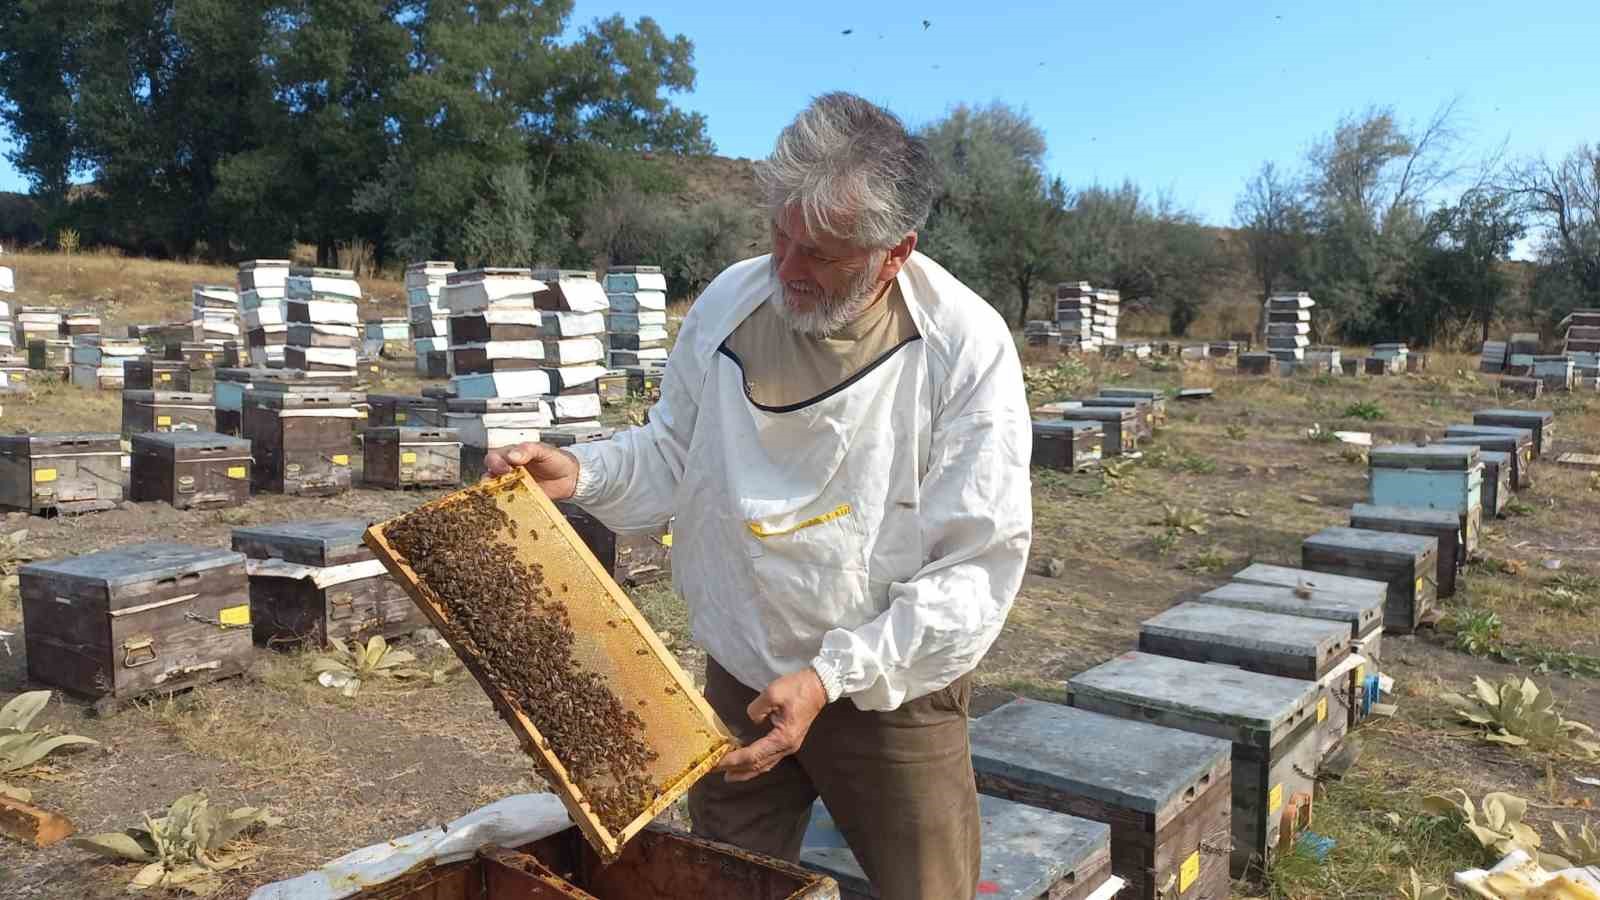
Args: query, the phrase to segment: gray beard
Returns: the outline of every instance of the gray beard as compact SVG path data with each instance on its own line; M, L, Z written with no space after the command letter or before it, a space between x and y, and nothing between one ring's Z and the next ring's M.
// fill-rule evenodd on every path
M778 281L779 296L774 306L780 317L792 331L815 338L825 338L837 333L861 315L871 304L877 293L876 276L884 260L875 257L860 275L839 292L830 294L803 293L793 290L779 279L774 261L772 270L774 280Z

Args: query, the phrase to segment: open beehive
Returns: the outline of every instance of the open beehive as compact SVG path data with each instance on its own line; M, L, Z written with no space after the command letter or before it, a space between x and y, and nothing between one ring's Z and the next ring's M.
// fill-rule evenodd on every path
M733 739L649 625L527 473L517 472L459 492L367 530L365 541L459 655L562 800L594 849L607 860L708 771L734 746Z

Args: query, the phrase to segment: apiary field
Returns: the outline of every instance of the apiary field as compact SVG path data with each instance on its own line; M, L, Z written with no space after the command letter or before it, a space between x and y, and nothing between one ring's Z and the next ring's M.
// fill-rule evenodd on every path
M1061 701L1065 679L1133 647L1141 621L1227 578L1253 561L1297 566L1301 539L1327 526L1347 524L1350 505L1366 500L1366 464L1359 451L1309 431L1368 431L1381 443L1440 436L1447 424L1469 422L1474 409L1506 404L1469 357L1435 354L1425 373L1382 378L1240 377L1226 361L1180 366L1175 360L1070 363L1028 354L1033 403L1090 395L1097 386L1213 387L1214 401L1169 404L1169 423L1133 459L1081 474L1035 471L1035 536L1030 573L999 641L977 671L976 715L1019 695ZM253 672L167 698L135 702L107 718L91 717L85 702L58 694L37 723L98 740L99 746L51 757L50 769L22 779L39 805L67 815L83 834L121 829L201 788L217 806L265 806L286 823L259 836L253 862L224 876L223 897L243 897L260 884L303 871L349 850L446 821L498 798L542 787L515 738L473 679L457 671L439 682L375 681L350 698L315 684L308 654L257 650ZM1324 859L1298 852L1278 862L1267 885L1239 886L1238 896L1390 898L1410 868L1434 882L1489 858L1458 830L1417 814L1422 796L1458 786L1474 798L1504 790L1532 801L1527 818L1552 846L1551 824L1595 819L1600 790L1574 778L1600 776L1600 762L1484 742L1437 695L1472 690L1472 676L1528 675L1552 689L1566 718L1600 725L1600 474L1556 466L1550 457L1535 463L1533 488L1516 494L1506 518L1484 520L1483 544L1438 627L1384 642L1384 670L1396 680L1395 716L1368 721L1356 733L1364 751L1352 770L1318 798L1312 830L1336 841ZM226 547L233 526L340 517L385 520L443 495L441 491L401 492L358 489L329 499L257 496L239 510L181 512L155 502L74 518L4 517L12 553L45 559L155 539ZM0 896L108 898L122 894L130 872L63 844L39 851L8 843L0 854ZM46 382L4 402L4 430L116 430L119 397ZM697 678L704 665L671 589L659 582L629 593L688 671ZM1600 397L1574 394L1548 397L1535 404L1557 412L1558 451L1600 449ZM27 688L19 609L9 597L0 604L0 704ZM416 392L408 361L396 361L372 391ZM444 668L450 652L434 644L409 642L421 669ZM615 407L609 414L619 424L641 410Z

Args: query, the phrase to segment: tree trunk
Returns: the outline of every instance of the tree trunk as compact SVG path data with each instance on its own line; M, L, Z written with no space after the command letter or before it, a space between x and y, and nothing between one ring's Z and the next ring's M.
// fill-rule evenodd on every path
M1018 319L1016 324L1019 329L1025 327L1028 318L1031 290L1031 278L1020 274L1017 278L1017 285L1019 292L1019 306Z

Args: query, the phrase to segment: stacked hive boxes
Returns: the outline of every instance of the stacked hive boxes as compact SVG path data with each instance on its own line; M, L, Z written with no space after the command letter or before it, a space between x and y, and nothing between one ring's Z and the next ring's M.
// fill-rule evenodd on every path
M26 347L28 354L28 365L35 370L48 371L60 376L64 380L69 380L71 375L71 340L60 336L63 316L58 308L24 306L16 313L16 321L19 337L18 347Z
M449 273L442 294L442 306L449 314L447 329L451 377L446 424L460 433L462 476L465 481L481 473L484 454L491 449L539 439L539 429L551 425L548 405L540 398L550 391L550 377L539 368L543 360L541 316L533 298L545 286L524 269L496 268ZM423 352L419 343L419 367Z
M1479 372L1498 374L1504 370L1508 359L1508 344L1504 342L1490 342L1486 341L1482 346L1479 367Z
M283 363L286 367L302 370L311 378L354 381L356 375L359 313L357 303L361 296L361 290L350 270L311 268L292 270L286 282L286 344Z
M666 280L658 266L614 266L609 269L605 281L605 291L608 299L610 312L606 322L609 352L607 362L613 369L665 364L667 358L666 303Z
M1041 347L1048 347L1060 344L1061 331L1055 322L1044 320L1031 320L1026 323L1024 330L1024 337L1028 346Z
M1266 341L1268 352L1281 361L1299 361L1305 358L1305 350L1310 344L1311 322L1311 310L1315 305L1314 299L1306 292L1274 294L1267 300L1267 318Z
M605 373L606 351L599 335L605 334L607 309L619 315L636 315L641 312L664 311L664 293L643 290L608 295L591 271L547 270L533 273L545 284L534 300L541 313L545 365L550 384L547 393L554 426L597 427L601 409L598 382ZM613 353L614 364L664 364L666 349L643 351L630 363Z
M1516 376L1526 376L1531 374L1534 362L1533 358L1539 351L1539 336L1535 333L1513 333L1509 342L1506 365L1506 373Z
M1095 334L1094 319L1094 290L1088 282L1068 282L1057 285L1055 315L1060 347L1063 352L1091 351L1099 347L1100 343Z
M1380 361L1377 366L1369 365L1368 374L1396 374L1408 371L1409 365L1408 361L1409 349L1405 341L1374 344L1371 358Z
M282 366L287 335L286 288L291 261L283 259L255 259L240 263L238 280L246 346L251 364L257 367Z
M16 355L19 347L26 351L26 341L17 334L15 324L12 317L13 313L9 299L14 280L10 268L0 267L4 274L0 274L0 357L8 357Z
M449 276L456 271L455 263L447 261L424 261L408 265L405 274L409 321L418 374L429 377L449 369L445 361L448 344L448 313L441 296Z
M1120 295L1118 291L1106 289L1097 289L1093 296L1093 329L1094 335L1101 346L1111 346L1117 342L1120 304Z
M101 321L99 316L92 311L80 310L73 310L66 313L61 323L60 330L60 336L77 342L79 338L92 337L98 337L101 332Z
M209 344L220 350L222 344L228 341L236 341L240 338L239 295L233 287L226 285L215 285L196 283L192 289L192 300L193 310L192 321L193 341Z
M1568 315L1558 326L1564 333L1564 353L1575 362L1575 386L1593 389L1600 388L1600 309L1579 309Z
M78 388L122 390L124 383L123 364L129 360L146 357L146 348L140 340L125 338L107 338L97 334L85 334L75 338L71 349L72 381Z

